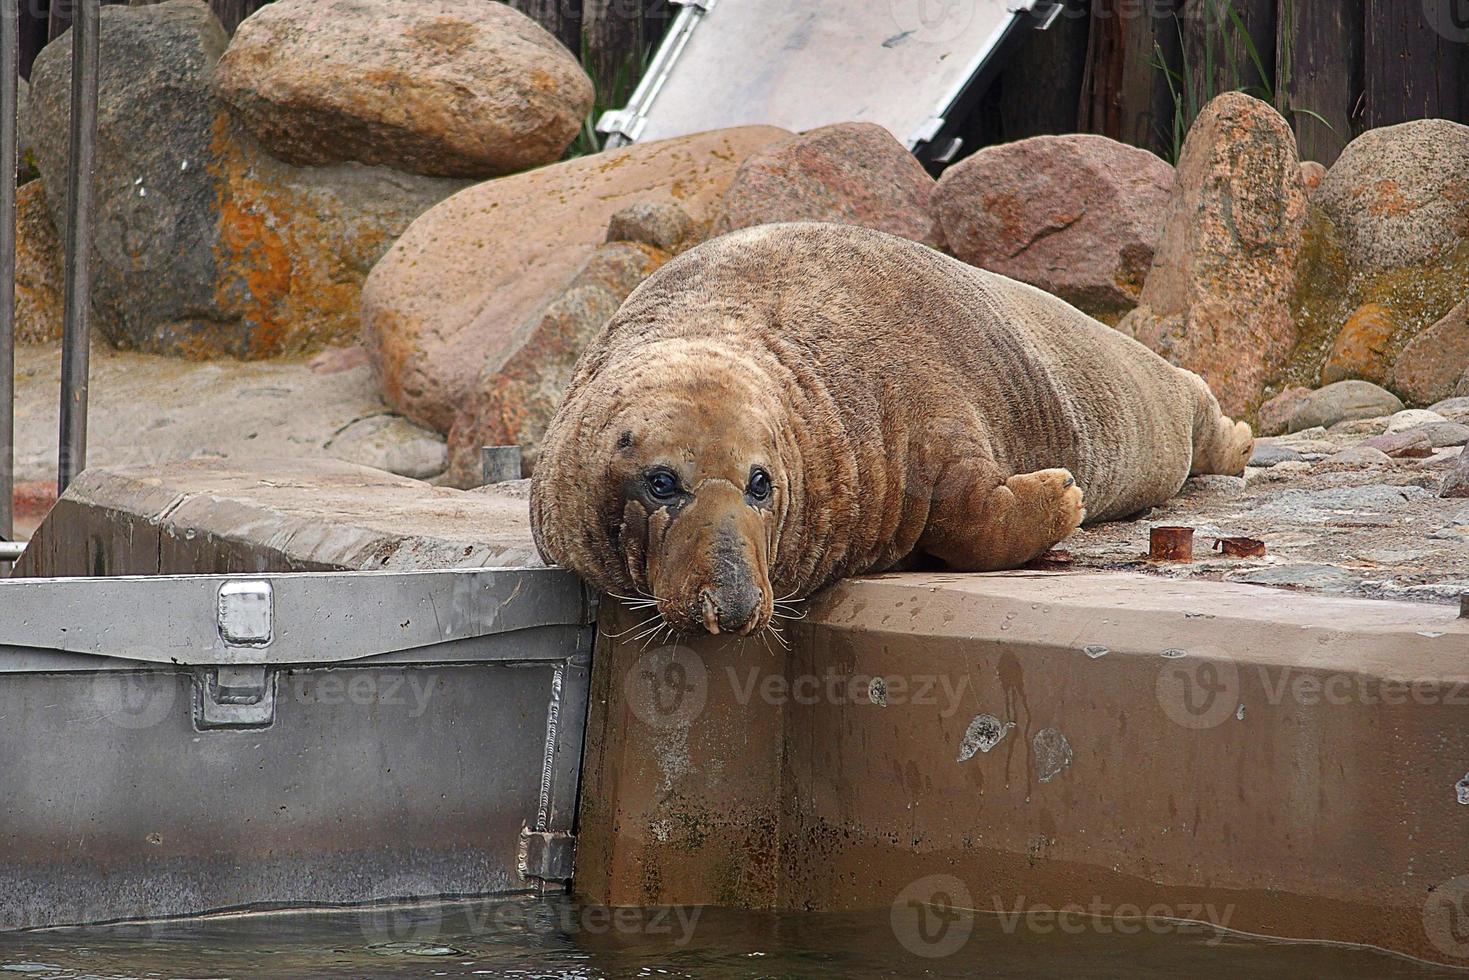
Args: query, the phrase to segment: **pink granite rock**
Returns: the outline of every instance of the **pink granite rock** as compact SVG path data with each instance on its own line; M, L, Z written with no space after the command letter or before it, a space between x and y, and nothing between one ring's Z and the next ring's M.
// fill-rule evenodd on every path
M1042 136L982 149L946 170L934 193L935 208L952 254L966 262L1038 286L1093 314L1116 317L1135 306L1154 253L1174 176L1173 167L1153 154L1097 135Z
M1187 137L1167 211L1163 234L1138 307L1119 327L1177 365L1197 372L1208 382L1227 414L1246 416L1258 406L1263 390L1294 348L1298 335L1290 307L1307 206L1294 135L1286 121L1270 105L1236 91L1215 98L1202 112Z
M791 221L819 221L858 225L937 246L943 243L929 208L935 182L913 156L886 128L870 123L845 123L815 129L757 152L744 161L726 193L713 231L717 234L755 225Z

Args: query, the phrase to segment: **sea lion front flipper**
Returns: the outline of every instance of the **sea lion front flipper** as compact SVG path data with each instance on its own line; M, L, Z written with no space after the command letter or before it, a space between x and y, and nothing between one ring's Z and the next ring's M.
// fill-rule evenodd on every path
M987 488L979 486L936 507L919 547L958 571L990 571L1016 567L1042 554L1079 527L1086 514L1081 490L1069 470L1056 468L1012 476L1002 484Z

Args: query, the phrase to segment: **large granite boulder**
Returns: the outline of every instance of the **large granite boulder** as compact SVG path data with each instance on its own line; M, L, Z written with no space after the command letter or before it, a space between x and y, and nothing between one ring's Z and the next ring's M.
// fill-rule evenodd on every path
M449 436L451 470L449 483L462 487L476 486L480 481L479 447L489 445L516 445L522 447L522 464L527 475L534 471L540 441L565 392L582 351L607 322L632 290L671 256L649 245L629 242L610 242L595 250L565 290L539 310L508 339L507 346L490 354L463 411L458 415Z
M534 21L506 4L472 0L278 0L244 20L214 74L216 90L271 153L293 164L321 164L354 161L427 175L484 178L528 169L559 159L592 107L593 85L572 54Z
M1469 281L1469 126L1434 118L1368 131L1348 145L1312 198L1294 306L1301 342L1282 375L1285 381L1310 383L1354 311L1370 303L1387 310L1393 327L1384 362L1390 365L1415 337L1445 317L1464 297L1464 284Z
M298 169L260 150L248 134L235 128L227 138L217 142L214 230L217 270L210 299L224 316L216 321L184 320L177 335L155 328L153 347L161 342L161 352L187 351L190 338L199 337L206 351L223 350L245 358L317 350L330 345L356 343L361 334L361 290L369 273L391 245L422 213L467 185L463 181L408 175L387 168L351 163Z
M64 308L63 275L64 254L61 240L47 205L42 184L38 181L31 181L18 189L16 207L15 325L17 342L25 344L53 343L61 338Z
M410 176L357 164L307 169L292 167L263 152L211 92L210 77L228 39L211 11L201 0L172 0L141 7L106 6L101 13L102 62L95 202L93 307L98 334L117 346L167 354L260 357L303 351L357 336L360 283L390 243L422 211L465 185L462 181ZM58 229L64 222L70 92L70 36L65 36L43 49L33 69L28 115L46 200Z
M753 154L744 161L724 198L713 232L719 234L755 225L791 221L820 221L864 226L939 247L943 243L929 204L935 182L913 155L884 127L870 123L846 123L817 128Z
M1153 258L1174 177L1174 168L1153 154L1097 135L1041 136L982 149L946 170L934 191L934 205L951 253L965 262L1035 285L1068 301L1087 312L1113 322L1136 305Z
M1226 413L1238 417L1254 413L1265 387L1297 342L1290 305L1294 271L1300 251L1307 203L1294 136L1286 122L1270 105L1236 91L1219 96L1206 106L1187 137L1166 211L1163 235L1136 309L1119 327L1174 363L1200 374L1210 385Z
M1442 319L1413 338L1394 362L1389 383L1410 405L1428 405L1453 396L1458 381L1469 369L1469 299L1464 299Z
M363 338L379 373L385 398L397 411L446 433L474 390L489 357L514 348L512 338L548 302L561 295L605 237L611 215L638 201L678 203L695 223L706 230L738 166L751 153L790 134L773 127L748 127L710 132L626 147L475 185L443 201L414 222L372 271L363 290Z

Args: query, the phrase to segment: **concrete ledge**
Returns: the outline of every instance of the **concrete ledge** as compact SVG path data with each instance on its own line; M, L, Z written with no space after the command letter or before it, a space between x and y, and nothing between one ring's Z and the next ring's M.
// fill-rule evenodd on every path
M488 492L451 490L340 461L291 459L238 463L204 460L128 469L88 469L73 483L38 529L15 571L16 576L115 575L397 569L542 565L530 535L526 500Z
M1443 962L1469 966L1469 939L1454 930L1469 904L1469 625L1446 606L1307 596L1250 586L1105 573L1012 573L995 575L892 575L845 582L813 602L809 619L790 630L792 650L769 649L758 639L705 638L686 647L640 648L627 640L603 639L595 663L576 884L585 899L619 905L695 903L830 910L874 908L946 892L958 904L992 913L1034 908L1137 909L1275 936L1363 943ZM635 621L609 604L603 630L615 634Z

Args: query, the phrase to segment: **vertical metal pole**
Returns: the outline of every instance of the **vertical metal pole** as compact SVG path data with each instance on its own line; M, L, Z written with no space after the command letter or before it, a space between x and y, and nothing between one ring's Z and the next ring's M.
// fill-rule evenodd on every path
M85 468L90 334L92 196L98 104L99 66L99 0L75 0L72 34L72 79L70 129L70 149L65 246L66 254L61 401L61 420L58 492L64 492L74 476Z
M14 392L16 197L17 158L17 107L19 76L19 0L0 0L0 542L14 538L13 504L14 496Z

